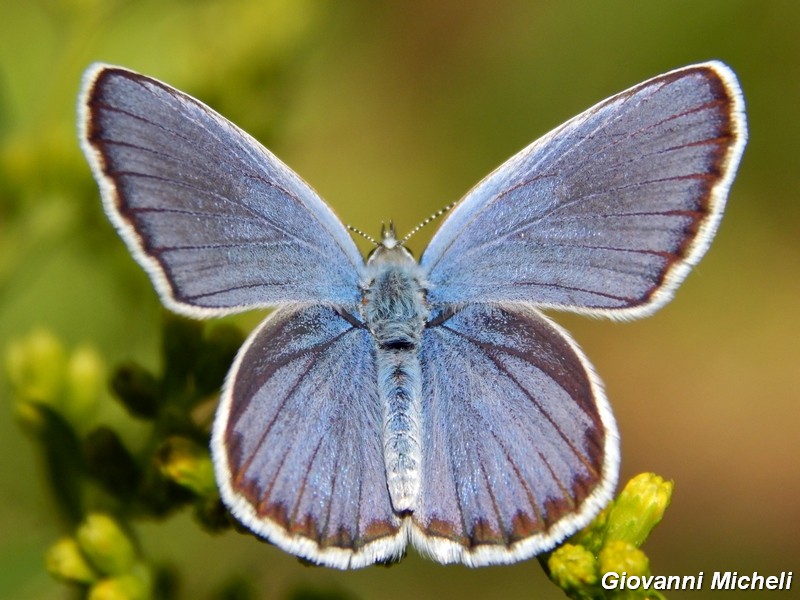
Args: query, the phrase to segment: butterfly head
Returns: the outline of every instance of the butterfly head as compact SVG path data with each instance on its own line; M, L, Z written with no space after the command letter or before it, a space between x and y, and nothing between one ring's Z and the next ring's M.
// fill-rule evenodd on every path
M404 239L398 239L393 221L391 220L387 223L382 224L380 243L370 253L367 260L367 265L382 263L391 263L416 262L412 255L403 245Z
M395 227L393 222L391 219L388 224L382 222L381 237L381 243L380 245L389 250L391 250L402 243L397 239Z

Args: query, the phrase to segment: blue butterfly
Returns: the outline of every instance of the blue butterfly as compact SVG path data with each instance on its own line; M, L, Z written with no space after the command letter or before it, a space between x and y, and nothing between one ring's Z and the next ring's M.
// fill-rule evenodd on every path
M290 553L330 567L354 568L401 557L409 543L436 561L474 566L516 562L549 549L590 522L612 496L620 466L616 424L598 376L575 342L539 309L557 309L622 319L645 316L663 306L712 241L747 138L743 99L734 73L715 61L662 74L599 103L522 150L481 181L452 210L417 263L390 226L366 261L335 214L303 180L251 137L199 101L159 81L122 68L97 64L85 73L80 103L81 144L101 190L106 212L170 310L193 317L209 317L264 307L276 309L248 338L229 372L215 420L211 448L222 499L243 525Z

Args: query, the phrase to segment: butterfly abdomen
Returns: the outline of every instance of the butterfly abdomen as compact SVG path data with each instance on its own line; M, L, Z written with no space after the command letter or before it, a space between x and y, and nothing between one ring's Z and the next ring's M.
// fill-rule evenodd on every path
M393 508L398 512L413 510L419 493L421 452L420 441L420 421L421 371L416 349L390 350L378 349L376 357L379 393L383 406L383 435L384 457L388 486Z
M362 315L373 336L378 388L383 410L383 446L388 488L394 510L398 512L413 510L419 493L421 456L420 437L420 421L421 369L419 361L419 347L428 312L420 269L407 252L400 247L391 249L381 247L368 264L368 279L364 287Z

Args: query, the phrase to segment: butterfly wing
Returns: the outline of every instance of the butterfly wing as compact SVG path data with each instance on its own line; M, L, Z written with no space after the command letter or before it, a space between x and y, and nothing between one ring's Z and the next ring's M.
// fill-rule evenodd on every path
M156 80L121 68L96 64L85 73L80 105L82 147L101 188L106 211L138 261L150 275L165 304L176 311L191 316L209 316L291 301L349 304L357 300L359 271L363 262L349 234L333 213L308 185L253 138L198 101Z
M584 355L569 337L536 310L524 305L470 305L424 331L421 355L423 381L421 493L413 517L412 540L417 548L441 562L462 562L472 566L515 562L546 550L587 524L610 498L616 483L619 455L616 426L601 385Z
M381 437L382 423L370 334L328 307L279 308L253 333L240 351L229 375L214 425L211 448L223 500L245 526L287 551L319 563L338 568L358 567L399 557L406 546L406 530L393 512L387 488Z
M651 79L598 104L527 147L484 179L459 203L435 235L421 260L431 286L428 298L433 304L475 301L521 301L543 306L617 317L644 316L665 304L693 265L703 256L715 232L745 143L746 131L742 96L734 74L722 63L713 62L680 69Z

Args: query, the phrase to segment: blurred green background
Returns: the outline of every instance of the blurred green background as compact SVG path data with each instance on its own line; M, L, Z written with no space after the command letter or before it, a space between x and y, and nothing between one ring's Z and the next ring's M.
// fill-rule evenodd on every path
M604 2L446 1L227 1L1 0L0 17L0 347L40 326L50 329L69 346L91 343L110 365L129 357L156 368L162 310L152 287L102 214L98 193L75 139L75 102L82 70L94 60L120 64L159 78L203 100L262 141L313 185L345 222L377 236L381 220L394 219L401 234L466 191L496 165L534 139L599 100L662 71L712 58L724 59L738 73L745 94L751 136L716 242L670 305L651 318L626 325L555 314L582 345L605 381L622 433L622 480L649 469L677 482L672 506L646 546L654 573L687 575L722 570L800 573L800 369L798 299L800 295L800 117L800 3L741 1ZM438 566L413 554L398 566L343 573L305 566L275 548L233 533L213 537L200 531L186 514L161 523L144 523L137 529L147 556L176 565L184 575L185 598L199 598L235 573L254 577L264 598L282 598L299 587L334 590L356 598L560 598L535 560L514 566L477 569ZM42 553L63 532L46 492L38 456L13 419L5 374L0 382L0 599L66 598L66 589L43 572ZM108 399L96 420L125 428L130 421ZM409 245L418 256L437 225L418 233ZM263 315L247 315L234 321L250 329Z

